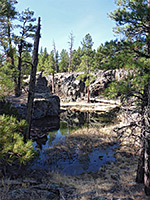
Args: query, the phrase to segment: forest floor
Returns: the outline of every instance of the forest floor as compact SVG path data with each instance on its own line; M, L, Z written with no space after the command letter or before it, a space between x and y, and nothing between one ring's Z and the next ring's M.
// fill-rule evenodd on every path
M145 196L143 184L139 184L135 183L138 158L137 155L137 144L133 138L129 139L130 131L126 133L125 138L118 138L115 132L111 131L116 127L117 124L109 124L111 125L99 128L85 128L75 131L71 132L66 139L66 144L62 147L60 146L59 152L60 154L65 147L65 152L71 151L70 144L74 145L80 136L80 145L82 149L86 153L87 148L90 148L90 145L94 145L105 146L114 144L119 142L119 147L116 148L115 153L115 162L109 163L101 167L98 171L94 172L86 172L79 175L75 175L71 176L62 174L57 172L52 172L41 169L37 170L29 170L27 167L21 168L12 167L10 166L7 174L5 169L0 170L0 192L0 200L54 200L113 200L121 199L132 200L150 200L150 197ZM58 143L55 148L58 150Z

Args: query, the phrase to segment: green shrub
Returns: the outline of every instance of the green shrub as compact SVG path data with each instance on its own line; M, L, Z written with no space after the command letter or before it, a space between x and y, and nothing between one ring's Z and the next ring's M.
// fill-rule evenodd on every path
M22 117L20 116L19 115L17 109L9 102L6 101L5 98L1 98L0 96L0 115L5 114L6 115L10 115L11 116L12 115L18 118Z
M34 154L33 145L31 140L29 140L25 143L24 144L23 137L23 133L26 127L26 123L25 120L18 121L15 117L11 116L1 115L0 118L0 160L4 162L10 163L14 163L18 162L19 163L24 164L33 158Z
M14 81L12 77L13 77L12 72L9 68L8 66L5 66L1 68L0 71L0 97L6 96L10 94L12 92L13 92L15 85L14 86Z

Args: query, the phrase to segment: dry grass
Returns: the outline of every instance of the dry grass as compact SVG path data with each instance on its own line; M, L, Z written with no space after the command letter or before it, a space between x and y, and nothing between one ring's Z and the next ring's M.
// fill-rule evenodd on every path
M107 199L116 198L131 198L134 200L149 200L150 198L146 197L144 193L144 189L142 184L138 184L135 182L137 165L137 158L136 154L137 146L135 143L134 137L129 139L130 131L127 132L124 138L118 139L116 133L112 131L116 124L112 124L104 127L96 128L89 128L91 129L84 128L70 133L66 138L65 144L58 144L52 148L54 148L59 152L61 157L67 152L71 152L78 144L78 148L85 152L94 147L99 147L106 146L111 143L120 142L120 147L116 149L115 158L116 156L116 162L105 165L100 168L99 171L86 173L80 175L72 176L63 175L55 172L49 172L44 176L41 177L42 184L49 185L56 185L59 187L61 198L59 199L68 200L88 200L93 199L97 196L102 197L107 197ZM26 199L39 199L44 200L45 198L41 196L42 192L37 193L37 191L32 190L32 193L25 194L27 198ZM8 200L7 196L7 192L13 189L7 184L0 192L0 200ZM22 185L19 187L28 187ZM29 194L32 196L29 198Z
M98 172L94 173L88 173L77 176L67 176L56 173L51 174L51 181L56 184L63 184L74 187L74 194L80 194L78 199L85 200L92 199L91 195L96 196L106 197L109 199L114 198L112 197L119 198L131 198L134 200L146 200L150 199L150 198L146 197L144 193L144 189L142 184L138 184L135 182L136 176L137 163L138 157L137 159L136 153L138 144L137 142L135 146L135 137L129 138L130 132L131 131L127 131L124 138L119 138L120 146L116 151L116 163L111 163L107 165L100 168ZM87 144L92 145L90 146L97 145L101 146L118 141L117 134L111 130L117 125L111 125L108 127L101 127L100 129L94 128L88 129L84 128L71 133L65 141L69 143L70 137L72 142L74 138L80 138L82 142L81 143L86 150L84 143L84 139L86 138ZM88 150L90 147L88 145Z

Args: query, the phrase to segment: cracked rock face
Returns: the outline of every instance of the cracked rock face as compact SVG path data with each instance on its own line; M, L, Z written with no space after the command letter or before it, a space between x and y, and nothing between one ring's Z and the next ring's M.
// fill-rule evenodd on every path
M58 116L60 112L60 101L59 97L55 95L53 95L47 94L46 96L44 92L43 96L41 92L40 96L37 97L35 93L35 97L33 107L33 119L37 119L42 118L48 116Z
M66 101L74 101L79 100L83 98L87 95L87 89L85 85L86 77L84 81L82 80L78 80L78 76L84 73L82 72L73 72L69 74L67 73L59 73L55 74L55 92L57 93L61 93L64 99L66 99ZM118 81L127 76L128 74L128 72L124 70L120 69L119 70L115 69L117 70L106 70L108 71L100 70L96 73L92 73L95 77L94 81L90 84L90 96L94 98L95 97L99 96L109 85L112 81L116 80ZM46 78L48 82L49 88L52 88L52 76L47 76Z

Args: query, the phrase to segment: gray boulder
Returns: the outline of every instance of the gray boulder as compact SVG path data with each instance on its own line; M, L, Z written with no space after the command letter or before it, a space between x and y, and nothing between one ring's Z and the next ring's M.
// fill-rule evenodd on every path
M58 116L60 112L60 100L58 96L50 94L44 93L39 93L41 94L36 93L35 95L33 107L33 119L37 119L42 118L48 116Z
M35 85L35 93L50 93L50 88L48 87L48 83L47 79L43 76L42 77L42 73L37 77Z

